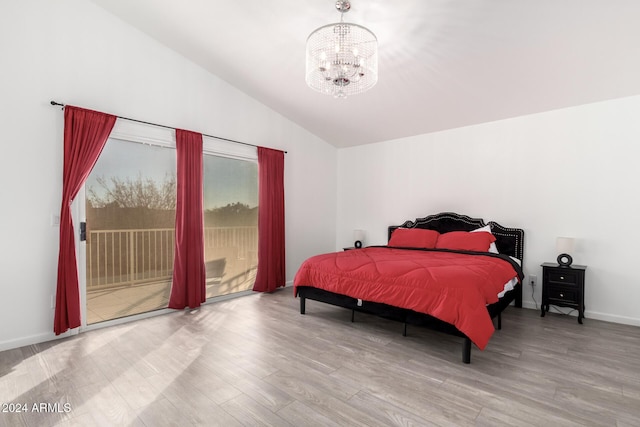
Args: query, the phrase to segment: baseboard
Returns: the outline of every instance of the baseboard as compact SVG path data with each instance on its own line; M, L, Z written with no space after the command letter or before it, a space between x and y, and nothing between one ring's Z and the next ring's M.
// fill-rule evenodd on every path
M640 326L640 319L630 317L614 315L605 313L594 312L587 310L585 312L585 320L592 319L610 322L614 323L630 325L635 326Z
M534 301L524 301L523 299L522 304L522 308L532 309L536 310L540 310L540 308L538 304L533 302Z
M32 335L27 337L22 337L17 339L0 342L0 352L13 349L42 343L59 339L67 338L78 334L78 329L74 329L59 335L55 335L53 332L41 334Z
M585 321L589 319L599 320L613 323L630 325L635 326L640 326L640 319L631 317L615 315L613 314L597 312L586 310L584 316ZM523 308L534 309L540 311L540 305L531 301L523 301ZM560 307L559 310L563 310L567 312L568 315L577 317L578 313L577 310L573 310L569 308Z

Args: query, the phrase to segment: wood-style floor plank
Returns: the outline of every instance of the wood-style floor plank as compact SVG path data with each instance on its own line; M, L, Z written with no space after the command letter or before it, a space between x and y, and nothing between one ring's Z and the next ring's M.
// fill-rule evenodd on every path
M348 310L308 300L306 315L299 315L298 302L289 288L269 294L258 294L206 305L195 311L177 312L0 353L0 403L26 405L28 412L0 413L0 427L115 425L140 426L247 426L431 426L512 425L535 426L640 426L640 328L586 319L580 326L574 318L551 313L541 319L537 311L509 307L503 315L503 329L495 333L485 351L473 349L471 365L460 363L461 339L417 327L409 327L407 338L402 336L402 324L359 313L353 324ZM50 404L47 411L33 412L33 405Z

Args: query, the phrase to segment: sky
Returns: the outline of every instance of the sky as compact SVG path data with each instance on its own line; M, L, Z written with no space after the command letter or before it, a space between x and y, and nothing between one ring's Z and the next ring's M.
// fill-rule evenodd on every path
M164 181L166 176L175 176L176 153L174 149L109 139L86 183L87 193L91 187L100 195L100 187L96 179L101 176L106 178L107 183L112 176L135 179L140 175L144 178L150 178L160 184ZM205 155L203 159L204 181L204 208L209 209L239 202L253 207L257 206L258 201L257 170L257 162L233 159L209 155Z

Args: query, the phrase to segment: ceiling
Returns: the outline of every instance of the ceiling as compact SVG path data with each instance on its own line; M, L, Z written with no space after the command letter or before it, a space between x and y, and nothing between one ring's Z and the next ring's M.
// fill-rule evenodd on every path
M336 147L347 147L438 131L604 100L640 94L640 0L354 0L345 21L364 25L377 35L379 45L379 81L369 92L342 100L315 92L305 85L305 44L307 36L317 27L340 20L332 0L90 0Z

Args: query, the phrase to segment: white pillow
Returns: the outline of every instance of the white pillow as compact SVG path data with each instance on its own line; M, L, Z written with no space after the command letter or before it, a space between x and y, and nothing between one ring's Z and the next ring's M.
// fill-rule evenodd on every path
M489 224L485 226L471 231L472 232L486 232L491 233L491 229ZM488 252L498 254L499 252L496 246L494 241L490 245Z

